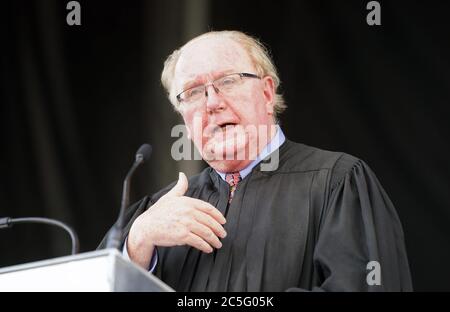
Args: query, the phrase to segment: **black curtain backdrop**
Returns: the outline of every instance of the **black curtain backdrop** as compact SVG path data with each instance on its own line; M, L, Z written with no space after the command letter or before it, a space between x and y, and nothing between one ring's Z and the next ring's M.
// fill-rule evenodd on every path
M344 151L364 159L376 173L395 205L403 225L415 291L449 290L450 266L450 148L449 138L450 70L450 5L445 1L380 1L382 26L367 26L367 1L131 1L80 1L82 26L67 26L67 1L57 0L36 1L8 0L2 3L0 24L1 42L1 70L0 117L2 144L1 163L0 216L22 217L33 216L56 218L73 226L79 234L82 252L93 250L115 219L119 208L123 179L140 144L148 141L154 148L153 160L140 170L133 181L133 201L174 181L182 165L170 157L172 143L171 128L181 122L166 98L159 79L165 57L186 40L207 30L237 29L257 36L270 47L281 78L288 109L280 118L281 126L289 139L326 149ZM66 255L70 252L70 240L64 232L42 225L18 225L0 232L0 267Z

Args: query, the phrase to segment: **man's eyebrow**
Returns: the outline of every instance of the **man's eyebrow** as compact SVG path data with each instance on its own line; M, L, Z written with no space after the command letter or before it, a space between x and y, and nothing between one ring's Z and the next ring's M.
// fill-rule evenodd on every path
M196 86L201 85L204 83L205 77L207 75L203 75L201 76L196 78L188 81L182 85L182 89L185 90ZM213 73L209 76L212 76L212 80L214 80L219 78L222 76L233 73L236 71L232 69L228 69L230 70L221 71L216 73Z
M182 86L182 90L185 90L198 85L201 85L204 79L202 78L195 78L197 79L190 80L183 84Z

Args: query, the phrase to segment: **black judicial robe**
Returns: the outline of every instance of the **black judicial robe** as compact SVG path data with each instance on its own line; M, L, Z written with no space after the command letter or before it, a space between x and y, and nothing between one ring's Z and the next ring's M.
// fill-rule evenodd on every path
M412 286L401 224L392 203L372 171L364 162L348 154L325 151L287 140L279 149L279 167L274 171L261 171L261 164L257 166L238 185L232 202L227 209L229 187L212 168L207 168L200 174L189 179L189 187L186 195L209 202L225 215L227 236L222 242L224 246L209 255L189 246L157 247L159 258L155 275L178 291L283 291L287 290L340 291L412 291ZM134 219L173 187L174 183L150 197L146 197L128 209L127 218L126 236ZM369 272L366 265L371 261L379 261L382 285L368 285L366 279Z

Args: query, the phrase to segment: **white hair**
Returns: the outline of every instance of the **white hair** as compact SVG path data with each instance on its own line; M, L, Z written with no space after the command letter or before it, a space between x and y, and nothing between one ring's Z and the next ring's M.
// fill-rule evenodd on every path
M238 43L246 50L256 69L257 73L260 77L270 76L273 80L275 89L274 110L274 117L277 121L277 116L287 108L283 96L279 92L280 80L275 66L268 50L258 39L239 31L212 31L203 34L191 40L168 56L165 62L161 77L161 81L167 92L170 101L178 112L179 110L179 106L173 86L174 73L176 65L184 47L193 42L202 38L215 36L218 37L228 38Z

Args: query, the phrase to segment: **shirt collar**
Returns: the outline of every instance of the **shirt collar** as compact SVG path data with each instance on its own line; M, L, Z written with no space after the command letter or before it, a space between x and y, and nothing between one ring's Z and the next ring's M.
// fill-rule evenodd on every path
M243 169L239 171L241 178L244 179L252 170L256 166L264 159L283 144L285 140L285 136L279 125L276 125L276 133L272 140L268 143L255 160L251 162L248 166ZM225 181L226 173L223 173L216 170L220 177Z

